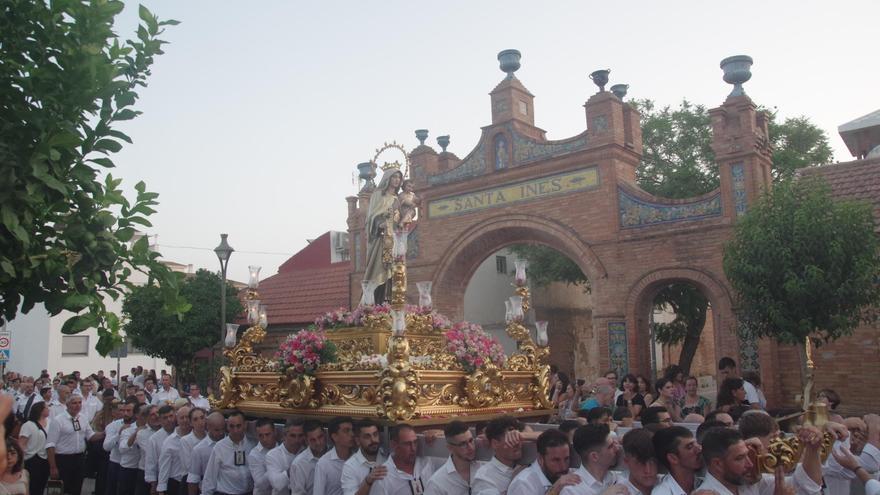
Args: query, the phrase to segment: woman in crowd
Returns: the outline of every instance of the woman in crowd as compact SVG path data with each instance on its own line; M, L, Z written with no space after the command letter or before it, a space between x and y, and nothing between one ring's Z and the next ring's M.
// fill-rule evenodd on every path
M727 378L722 382L717 395L717 409L730 413L732 407L743 405L749 405L746 401L746 394L743 380L739 378Z
M19 445L24 453L24 465L30 477L29 490L31 494L42 494L46 486L49 476L49 464L47 459L46 444L49 415L50 410L45 403L41 402L32 406L28 420L21 428L19 436Z
M618 408L624 407L628 408L632 416L635 419L639 418L641 411L647 406L644 397L638 392L639 388L637 378L631 374L626 374L621 383L621 387L622 393L617 398L615 405Z
M650 381L643 375L637 375L638 391L642 396L646 404L651 404L654 400L653 389Z
M571 407L572 401L575 400L576 393L574 387L569 381L568 377L565 373L559 372L554 394L554 400L553 405L557 408L560 421L574 417L574 414Z
M661 378L656 383L657 398L654 403L651 404L650 407L662 407L666 408L674 422L682 422L682 417L680 408L674 397L674 383L670 380L666 378Z
M6 438L6 468L0 476L0 495L28 495L28 487L29 481L28 472L23 467L23 455L21 449L16 441L10 438Z
M107 473L106 472L109 459L109 453L103 449L103 436L101 439L96 441L89 441L87 447L88 454L87 458L90 469L86 472L95 473L95 487L97 495L103 493L106 489L105 485ZM100 433L104 432L106 427L115 419L118 412L118 401L115 400L112 389L105 391L102 395L103 407L94 417L91 424L93 431Z
M698 386L698 381L696 377L690 376L685 380L685 388L686 394L680 403L682 417L685 417L690 414L698 414L705 417L711 409L711 401L707 398L697 394Z
M685 384L685 376L684 372L680 366L676 364L671 364L666 371L665 378L673 383L673 397L678 404L686 395Z

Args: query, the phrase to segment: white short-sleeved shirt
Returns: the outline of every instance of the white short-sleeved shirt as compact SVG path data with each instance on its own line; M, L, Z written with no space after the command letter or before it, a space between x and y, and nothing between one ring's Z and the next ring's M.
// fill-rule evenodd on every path
M270 450L274 449L274 447L268 449L259 443L249 452L248 463L248 467L251 473L254 483L253 495L271 495L271 484L267 475L266 462L266 456Z
M617 484L619 480L618 474L609 470L602 480L596 480L583 465L574 472L581 478L580 483L566 487L562 490L561 495L598 495L611 486Z
M457 471L451 457L448 457L446 461L431 477L425 487L425 495L456 495L464 493L470 493L473 485L476 474L482 464L476 461L470 464L470 479L465 481Z
M652 489L652 495L689 495L676 481L671 474L666 474L661 479L659 483Z
M272 488L272 495L290 495L289 476L289 470L294 460L299 452L293 453L289 452L285 445L282 443L266 454L266 475Z
M513 478L507 490L507 495L527 495L545 493L549 490L552 484L547 478L537 461L534 461L529 467L523 470Z
M210 411L210 404L207 398L201 396L197 397L199 398L195 398L189 397L188 399L190 403L193 407L197 407L203 409L207 412Z
M135 442L140 452L140 456L137 468L144 471L145 469L147 454L150 438L157 430L156 431L149 427L141 430L136 433L137 436Z
M181 457L181 437L176 430L162 442L161 451L159 457L159 465L157 491L166 491L169 479L180 481L184 479L187 473Z
M505 493L514 476L514 468L506 466L494 456L490 461L485 464L477 471L472 484L472 495L495 495Z
M207 436L195 446L192 453L192 457L187 478L187 482L193 484L201 484L205 471L206 467L216 441L210 438L210 436Z
M315 456L310 448L307 448L296 457L289 471L289 475L291 495L312 495L313 491L315 467L320 458Z
M147 445L145 466L144 469L146 482L150 483L158 481L159 469L159 458L164 440L171 434L163 428L161 428L152 434Z
M180 394L174 387L170 387L167 391L163 389L157 391L151 395L152 399L152 404L157 405L173 404L173 402L180 398Z
M47 432L36 423L32 421L28 421L20 428L19 437L25 437L28 439L24 454L24 459L27 460L32 458L36 455L43 459L47 458L46 446L47 442Z
M105 429L105 437L103 441L103 449L111 454L109 456L109 461L113 463L119 463L119 447L118 442L121 429L123 425L123 419L118 419L111 422Z
M347 459L340 458L335 447L332 448L319 459L315 465L315 469L313 485L313 495L342 495L341 479L342 469Z
M346 461L343 467L341 480L343 495L354 495L358 490L368 475L371 468L383 464L386 459L378 452L376 461L370 461L365 457L360 449Z
M84 420L79 414L73 418L67 411L63 414L58 416L54 420L49 423L46 448L55 448L55 452L60 455L79 454L85 452L86 448L86 441L95 434L89 423Z
M131 437L136 434L139 436L144 432L138 433L137 425L133 425L121 431L118 442L120 459L119 463L122 468L131 469L136 469L139 465L141 457L141 451L136 438L134 443L130 447L128 443Z
M246 437L236 444L227 436L215 444L207 464L202 484L202 492L206 495L212 495L215 491L230 494L235 494L251 492L253 488L253 481L248 465L248 455L255 445L253 441Z
M193 451L198 444L208 436L204 432L201 438L196 436L195 432L191 432L182 438L181 439L181 459L185 472L184 471L185 476L189 471L190 466L193 458Z
M387 469L387 473L384 478L373 483L370 491L370 495L410 495L413 493L420 493L413 487L418 486L423 492L428 482L431 478L435 470L435 466L430 458L416 457L412 475L399 469L394 461L393 456L384 463Z
M785 481L792 482L798 495L817 495L821 493L822 487L809 478L802 466L798 464L793 475ZM739 495L772 495L775 490L775 476L766 473L757 483L738 487L737 491ZM713 490L720 495L734 495L724 485L713 476L707 472L704 480L699 489Z

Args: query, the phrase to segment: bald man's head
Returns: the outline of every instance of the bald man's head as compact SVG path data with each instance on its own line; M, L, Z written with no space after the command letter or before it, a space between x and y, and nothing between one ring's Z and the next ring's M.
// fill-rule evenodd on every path
M213 441L218 441L224 437L226 432L226 421L223 415L218 412L212 412L207 418L206 423L208 435Z

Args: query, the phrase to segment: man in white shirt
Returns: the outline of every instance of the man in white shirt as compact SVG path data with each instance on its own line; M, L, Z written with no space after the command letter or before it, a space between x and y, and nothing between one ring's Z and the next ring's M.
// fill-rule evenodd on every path
M142 366L138 366L135 368L133 368L132 373L133 378L132 381L133 384L142 389L144 386L144 382L146 377Z
M257 435L258 443L250 452L248 458L248 467L251 473L254 483L253 495L271 495L272 489L271 483L267 475L266 454L277 446L277 436L274 423L270 419L264 418L256 421L255 430Z
M378 424L370 419L365 419L355 423L355 437L359 450L348 459L343 467L341 480L343 495L367 495L370 491L372 484L386 475L388 469L382 464L386 461L379 453L380 441Z
M159 405L169 404L173 405L176 400L180 398L180 394L171 384L171 375L164 375L162 378L162 385L161 389L152 394L152 403Z
M190 467L193 457L193 453L196 446L207 437L206 422L206 411L200 408L191 408L189 415L190 433L181 438L181 452L180 456L183 465L184 471L181 483L181 493L186 494L188 490L187 480Z
M232 495L243 495L252 492L253 482L248 466L247 456L254 446L253 442L245 436L245 417L240 411L233 411L227 419L228 436L215 444L207 464L202 485L202 494L207 495L221 494Z
M760 476L756 482L753 478L753 464L749 458L749 448L739 431L725 428L710 428L704 436L702 444L704 461L706 465L706 476L699 490L712 490L721 495L755 495L773 493L778 483L785 483L784 474L780 468L776 474L777 479L772 476ZM794 486L797 493L801 495L821 493L821 485L816 484L806 473L799 463L793 475ZM811 441L816 449L821 441L821 434Z
M370 491L370 495L407 495L424 493L425 486L430 479L435 470L435 466L430 459L417 456L418 437L413 427L407 424L398 424L392 428L389 436L391 445L392 455L384 464L387 469L387 474L381 479L374 482Z
M272 495L289 495L290 491L289 476L289 470L295 458L303 449L305 440L304 425L304 419L295 417L287 420L283 430L282 443L266 454L266 475L272 488Z
M50 409L50 419L60 414L63 414L66 410L66 403L71 394L70 388L66 385L60 385L57 390L58 398L49 403Z
M164 441L173 433L176 426L176 418L174 408L169 405L159 407L158 412L161 428L151 435L145 452L146 456L144 471L145 482L149 484L151 493L155 493L158 482L159 472L159 459Z
M864 491L866 495L880 495L880 481L872 476L862 465L860 459L853 454L848 448L840 446L836 446L831 453L836 462L842 467L851 471L864 485Z
M89 422L93 419L97 412L101 410L103 406L101 399L95 395L95 384L90 378L86 378L83 382L81 387L83 404L81 413Z
M134 404L128 401L118 406L122 417L108 424L105 429L105 437L103 443L103 449L109 453L109 457L106 478L106 484L108 488L108 494L115 494L119 482L120 464L119 437L123 427L127 428L132 425L134 418L133 414Z
M49 423L46 446L50 469L50 478L62 480L68 493L81 493L83 478L85 470L85 457L86 441L99 437L79 414L82 406L82 399L78 397L71 397L67 404L67 412Z
M139 430L147 428L147 423L149 416L149 408L145 407L140 404L135 404L134 409L135 423L132 427L128 427L121 430L119 434L118 446L119 450L119 461L120 469L118 477L118 486L117 493L122 494L134 494L136 490L138 478L138 467L140 460L140 450L136 442L136 438Z
M320 422L310 420L304 423L304 431L308 448L306 449L296 457L289 471L289 478L291 491L291 495L313 495L313 490L315 467L319 459L325 454L327 447L326 440L323 427Z
M197 444L193 449L187 477L188 489L190 495L199 495L201 488L201 483L203 479L208 461L216 443L224 438L226 431L226 421L222 414L218 412L213 412L206 418L206 428L207 432L206 437Z
M194 383L189 386L189 394L188 399L191 405L194 407L200 408L206 411L210 411L210 405L208 399L200 395L200 388L198 384Z
M653 437L654 450L658 461L665 467L668 472L654 488L652 494L657 495L686 495L692 492L696 487L696 473L703 468L703 459L701 455L701 447L690 430L680 426L670 426L672 427L657 430Z
M177 427L162 443L159 458L159 465L156 492L161 493L167 493L171 495L179 495L184 486L187 473L185 462L182 456L181 439L191 432L189 420L190 407L184 406L175 412Z
M33 404L39 402L43 402L43 398L34 390L34 381L32 377L23 377L21 381L20 393L17 399L15 412L23 422L27 420L30 410Z
M522 457L522 440L515 434L522 431L524 427L520 422L511 416L504 415L490 421L485 430L485 436L489 441L494 454L493 458L479 469L473 479L472 490L472 495L489 495L504 494L517 471L517 464Z
M334 447L322 456L315 465L313 488L313 495L342 495L341 478L343 465L353 453L355 449L353 429L353 420L349 417L333 417L328 426L328 432Z
M161 423L157 406L141 404L142 413L146 413L147 417L146 423L146 427L137 429L133 434L134 439L129 439L129 445L135 444L139 452L139 459L137 467L137 473L135 495L149 495L151 491L151 487L145 480L145 470L147 454L150 439L153 434L161 429Z
M454 495L471 492L471 487L480 464L476 462L476 443L468 425L458 420L454 420L447 424L443 431L447 444L447 448L450 452L450 456L446 461L431 477L427 483L425 489L425 495Z
M653 434L645 429L632 429L623 436L622 445L624 456L623 461L628 473L627 477L621 481L626 487L630 495L650 495L657 481L658 466L652 438Z
M537 456L535 461L528 467L515 476L508 488L507 495L527 495L541 493L557 495L567 486L575 485L581 481L577 474L569 473L570 461L570 448L567 435L555 429L551 429L542 432L537 441Z
M587 425L576 429L573 443L574 449L581 458L581 466L575 472L580 479L579 483L566 487L561 491L562 495L597 495L602 493L611 486L619 483L619 477L610 469L617 464L620 449L619 444L614 440L607 425Z

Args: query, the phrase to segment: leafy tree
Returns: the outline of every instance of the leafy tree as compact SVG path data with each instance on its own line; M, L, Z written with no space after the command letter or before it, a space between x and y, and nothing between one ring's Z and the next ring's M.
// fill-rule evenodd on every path
M667 106L659 109L652 100L630 100L640 112L643 138L643 154L641 166L637 171L637 183L649 193L662 197L683 198L701 195L719 187L720 180L711 145L711 119L706 107L683 100L678 108ZM682 344L679 364L687 374L697 348L708 310L708 299L693 285L685 283L674 283L662 288L654 302L656 309L671 309L677 315L671 323L654 323L654 334L659 342L669 345ZM774 179L779 183L793 178L796 170L808 166L828 163L832 157L826 134L804 117L790 118L781 123L777 122L775 112L768 112L770 139L773 145ZM588 285L586 277L575 263L552 249L531 245L514 247L514 253L529 261L531 279L540 285L555 281Z
M737 293L745 330L750 336L770 338L782 343L798 345L801 351L805 385L804 406L812 399L812 371L806 368L806 339L816 346L851 334L860 322L877 319L868 309L880 303L880 257L871 206L864 202L836 201L831 197L827 184L816 178L781 183L761 198L737 224L734 238L724 250L724 271Z
M154 211L157 194L147 191L143 182L136 184L134 201L124 197L120 181L106 171L114 166L111 155L132 139L112 126L141 114L132 108L137 98L136 87L145 85L155 56L161 53L163 27L177 21L160 21L142 6L136 41L120 42L112 30L115 17L124 8L121 1L27 0L5 0L0 17L0 132L0 249L0 309L7 320L28 312L39 302L54 316L65 310L75 313L61 328L64 333L77 333L94 326L98 331L97 351L107 353L119 343L119 317L106 309L105 298L116 299L133 289L131 277L136 270L161 283L163 300L169 310L182 314L189 306L177 293L179 277L159 261L159 254L150 251L145 236L133 243L137 226L151 226L147 219Z
M160 289L154 285L147 285L134 288L123 303L123 313L126 320L124 330L133 345L148 355L164 359L180 371L183 377L191 377L195 371L192 361L194 354L201 349L214 345L219 339L218 330L221 326L220 309L220 289L222 281L218 275L206 270L198 270L195 275L184 280L180 286L180 294L188 300L192 307L182 319L163 311L164 300ZM226 319L231 322L242 312L242 306L234 287L227 285L226 290L227 300Z

